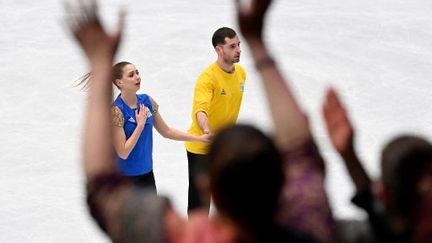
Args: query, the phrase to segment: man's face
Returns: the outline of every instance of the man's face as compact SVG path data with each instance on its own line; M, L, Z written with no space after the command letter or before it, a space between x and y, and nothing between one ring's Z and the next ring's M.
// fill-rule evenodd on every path
M220 49L219 50L218 53L225 63L230 64L231 64L239 62L241 53L240 42L237 36L236 36L232 38L225 37L225 44L216 46Z

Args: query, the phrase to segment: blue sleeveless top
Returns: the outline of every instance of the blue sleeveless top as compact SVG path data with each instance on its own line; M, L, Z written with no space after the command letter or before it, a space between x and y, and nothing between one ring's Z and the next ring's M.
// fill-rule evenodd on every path
M149 96L145 94L139 94L137 97L138 109L140 104L144 104L150 111L150 114L146 121L144 128L135 146L132 150L127 159L123 159L118 156L116 156L117 163L120 169L121 174L127 176L133 176L142 175L151 172L153 168L152 150L153 144L153 108L151 100ZM131 136L137 125L135 115L135 110L130 108L122 99L119 95L113 103L113 106L117 106L122 112L124 119L124 124L123 128L127 139Z

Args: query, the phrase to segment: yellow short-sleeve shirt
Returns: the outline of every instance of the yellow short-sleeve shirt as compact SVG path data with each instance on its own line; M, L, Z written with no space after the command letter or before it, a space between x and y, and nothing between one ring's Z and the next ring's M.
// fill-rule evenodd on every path
M246 79L245 69L238 64L235 64L234 73L227 73L220 68L216 62L208 67L202 72L197 81L195 86L192 113L192 123L188 131L190 134L197 135L202 135L202 132L197 123L196 113L200 111L205 112L207 115L210 130L215 133L222 128L228 125L232 125L237 121L244 91L244 86ZM199 142L186 142L185 145L187 151L198 154L206 154L208 150L208 144Z

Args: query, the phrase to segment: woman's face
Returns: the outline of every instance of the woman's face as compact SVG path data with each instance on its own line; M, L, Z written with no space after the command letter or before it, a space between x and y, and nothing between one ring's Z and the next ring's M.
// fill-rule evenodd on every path
M140 86L141 80L139 72L133 64L128 64L123 67L123 73L122 77L119 81L119 86L122 91L132 91L137 92L140 88Z

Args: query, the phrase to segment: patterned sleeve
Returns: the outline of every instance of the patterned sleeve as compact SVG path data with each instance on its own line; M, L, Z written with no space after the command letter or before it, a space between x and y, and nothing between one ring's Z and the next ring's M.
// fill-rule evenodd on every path
M153 113L155 114L158 113L159 107L158 103L151 97L150 98L152 105L153 109Z
M281 207L278 216L280 221L285 227L299 231L315 237L321 241L327 243L335 241L335 225L324 186L324 164L317 147L312 140L292 151L283 154L284 162L285 183L281 193Z
M115 126L119 127L123 127L124 125L124 118L122 113L119 107L115 106L114 105L112 109L113 117L112 124Z

